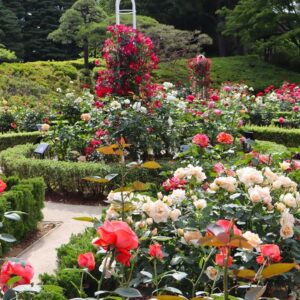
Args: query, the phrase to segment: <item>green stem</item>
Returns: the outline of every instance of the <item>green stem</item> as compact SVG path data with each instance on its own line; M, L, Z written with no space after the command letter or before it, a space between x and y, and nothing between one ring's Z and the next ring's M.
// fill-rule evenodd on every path
M97 291L100 291L104 277L106 272L106 268L107 262L106 260L109 260L108 263L109 268L108 266L109 269L111 265L110 255L109 257L110 253L110 251L108 251L106 257L104 258L105 262L104 260L104 265L103 272L102 272L100 280L98 282ZM100 298L100 294L99 296L98 294L96 299L99 300Z
M157 270L157 261L158 260L154 259L154 281L156 293L158 293L158 285Z
M214 252L215 249L213 248L210 252L208 256L205 260L204 265L203 264L202 269L199 276L198 277L195 283L194 285L193 283L192 297L193 297L197 296L195 295L196 289L204 273L207 263Z
M224 277L223 280L224 297L224 300L228 300L229 298L228 281L228 272L229 268L228 265L231 252L231 248L229 247L228 246L228 251L225 263Z
M84 296L83 285L85 271L82 272L82 273L80 285L80 297L83 297Z

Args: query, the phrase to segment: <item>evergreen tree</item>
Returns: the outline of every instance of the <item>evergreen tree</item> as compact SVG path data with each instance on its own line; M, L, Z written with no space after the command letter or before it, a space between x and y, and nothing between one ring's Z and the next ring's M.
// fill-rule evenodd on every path
M60 20L60 25L58 29L53 32L49 35L49 39L50 39L56 42L60 42L63 44L69 44L75 42L79 46L83 48L84 54L84 63L85 69L88 69L89 48L92 39L93 44L95 40L94 34L97 33L96 27L106 16L104 10L99 6L97 4L95 0L79 0L74 3L72 7L65 12L62 16ZM102 26L100 29L102 30Z
M25 60L52 59L63 59L67 57L74 57L78 52L76 47L63 47L59 44L56 44L47 39L49 33L58 28L61 15L74 3L74 0L23 0L25 14L23 26L25 56Z
M0 21L1 19L0 26L0 43L10 50L14 51L19 58L23 57L23 52L22 35L21 28L19 24L18 20L16 16L12 10L5 6L2 0L0 0Z

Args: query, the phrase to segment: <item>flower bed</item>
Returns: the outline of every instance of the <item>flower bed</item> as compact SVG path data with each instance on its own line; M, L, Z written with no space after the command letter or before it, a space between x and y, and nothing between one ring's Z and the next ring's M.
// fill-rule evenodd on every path
M44 205L45 193L45 185L42 178L34 178L25 180L21 180L16 177L10 177L6 179L4 178L7 188L4 193L0 194L0 211L2 216L7 211L18 211L22 212L21 221L17 222L9 220L4 220L4 227L5 231L15 237L17 241L20 241L30 233L37 229L37 223L42 220L43 216L42 213L42 209ZM9 244L1 242L2 249L2 253L9 250Z

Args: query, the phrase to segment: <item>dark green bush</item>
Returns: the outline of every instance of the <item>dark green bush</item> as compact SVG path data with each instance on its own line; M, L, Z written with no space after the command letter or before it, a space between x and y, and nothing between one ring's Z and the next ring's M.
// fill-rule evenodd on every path
M275 142L275 143L282 144L288 147L299 147L300 145L300 129L288 129L272 126L245 126L242 131L245 132L253 132L254 134L255 139L256 139Z
M0 134L0 151L13 147L17 145L29 143L34 143L41 134L40 132L26 132L22 133L12 133Z
M12 113L7 111L3 111L5 112L0 112L0 132L2 133L7 132L13 129L11 125L11 124L15 122L15 119Z
M65 300L68 298L65 298L63 294L63 290L61 287L50 285L45 285L43 286L42 287L42 291L38 294L33 297L34 300Z
M0 165L5 175L9 176L16 175L22 178L39 177L43 177L49 190L65 193L73 193L94 194L98 195L104 192L118 187L120 183L120 175L112 180L111 183L104 186L94 183L84 181L83 178L89 176L98 176L103 177L109 174L121 174L120 165L117 163L106 164L103 162L89 162L83 163L58 161L47 159L38 159L33 157L33 151L36 146L28 144L26 145L20 145L4 151L0 152ZM137 168L132 170L127 178L128 183L138 180L145 182L162 183L162 178L157 174L161 171ZM176 168L176 164L172 164L168 161L160 162L164 170L171 170Z
M0 215L7 211L13 210L14 211L20 211L25 213L22 217L22 221L13 221L5 219L3 223L4 223L5 232L11 234L16 238L18 242L24 238L30 233L37 229L37 223L42 220L43 216L42 213L42 209L44 205L45 193L45 185L42 178L33 178L25 180L20 180L15 177L6 179L9 188L0 197ZM2 248L1 251L3 255L9 248L11 244L1 243Z

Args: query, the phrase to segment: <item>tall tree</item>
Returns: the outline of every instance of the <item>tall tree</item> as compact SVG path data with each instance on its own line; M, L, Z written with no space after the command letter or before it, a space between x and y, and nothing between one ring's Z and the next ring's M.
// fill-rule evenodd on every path
M22 32L17 17L12 10L11 10L5 5L4 4L2 0L0 0L0 21L1 19L0 26L0 43L4 45L7 48L14 51L18 57L22 57L23 55Z
M59 20L64 11L70 7L74 2L74 0L23 0L23 6L25 11L22 28L24 36L25 60L50 59L56 59L65 58L67 55L72 57L72 48L66 49L60 45L48 40L47 37L49 33L58 28L59 24ZM67 51L71 51L68 54Z
M98 24L106 18L106 14L102 8L98 6L95 0L77 0L62 16L60 20L60 24L59 28L50 34L48 38L56 42L60 42L64 44L69 44L75 42L79 46L83 48L84 54L84 63L85 69L88 69L89 63L88 64L89 54L89 46L92 38L93 43L95 39L93 33L97 32L96 28Z
M270 60L273 51L276 46L292 46L298 49L298 54L300 50L300 1L288 0L241 0L233 10L223 9L221 13L226 16L226 24L224 32L225 34L238 37L241 41L248 49L260 47L265 51L265 60Z

